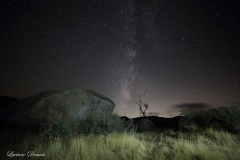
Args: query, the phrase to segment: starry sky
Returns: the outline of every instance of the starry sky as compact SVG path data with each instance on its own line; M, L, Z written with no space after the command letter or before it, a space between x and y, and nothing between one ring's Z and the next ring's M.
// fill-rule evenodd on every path
M240 60L238 56L240 49L240 8L237 0L135 0L53 0L49 1L41 0L9 0L1 3L0 14L1 18L0 33L0 95L23 98L48 90L61 90L78 87L95 91L108 97L115 102L114 112L130 117L139 116L138 104L133 103L139 100L149 105L147 112L158 112L160 117L172 117L180 114L179 106L183 104L197 108L205 108L211 106L222 106L240 100Z

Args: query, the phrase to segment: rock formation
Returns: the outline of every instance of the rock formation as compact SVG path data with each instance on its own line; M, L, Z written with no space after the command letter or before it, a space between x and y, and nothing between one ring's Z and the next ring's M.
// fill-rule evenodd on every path
M39 126L49 120L49 118L53 116L54 112L62 113L64 117L65 116L70 116L70 115L79 120L84 119L87 115L92 114L101 115L109 113L112 113L115 105L113 101L106 97L100 94L93 91L86 90L78 88L73 89L69 89L60 91L48 91L42 92L36 95L23 99L21 99L10 105L1 110L0 115L1 126L24 127L35 127L39 128Z
M121 116L121 120L125 121L126 122L131 119L125 116Z
M134 124L137 128L137 132L148 131L149 131L155 128L155 126L152 121L146 118L141 118L141 119L135 122Z
M148 116L150 117L146 117L154 123L156 127L163 128L178 128L179 126L179 121L182 117L181 116L177 116L172 118L166 118L162 117Z
M122 132L120 131L126 131L126 132L131 130L132 128L133 130L133 119L131 119L125 116L121 116L120 119L121 117L121 122L118 127L118 131Z

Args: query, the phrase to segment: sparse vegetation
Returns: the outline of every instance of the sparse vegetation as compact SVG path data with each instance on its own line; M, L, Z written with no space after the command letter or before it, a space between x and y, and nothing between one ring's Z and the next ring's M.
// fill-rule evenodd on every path
M218 159L225 160L238 160L240 153L240 135L223 130L215 129L213 124L211 127L210 123L217 119L222 121L226 124L232 125L239 122L239 111L240 104L235 107L230 107L225 110L206 110L194 112L189 112L187 108L183 108L182 114L186 116L181 119L180 124L183 128L188 127L195 124L197 128L198 122L193 122L197 119L207 119L201 123L202 128L188 132L182 130L176 131L170 129L164 130L155 128L153 131L137 133L133 132L119 132L120 121L118 115L109 115L106 117L94 117L89 116L84 123L81 121L81 127L74 123L66 122L66 124L55 126L58 123L52 123L52 128L48 129L58 128L60 126L65 126L63 130L59 129L60 131L53 134L50 132L53 136L47 136L48 134L31 135L26 133L15 136L8 134L1 133L1 139L14 138L13 142L3 147L0 153L0 159L8 159L7 155L8 151L14 151L14 153L25 154L29 151L35 151L34 154L44 154L45 159L76 159L93 160L104 159L109 160L114 159L127 160L131 159L138 160L174 160L172 159L187 160L197 159L210 160ZM74 131L68 131L73 128L77 126L78 132L73 136L68 136ZM54 120L61 121L60 115L57 115ZM43 157L39 156L40 157L35 156L34 159L42 159ZM19 159L26 159L26 155L25 157L16 157ZM57 133L64 133L62 138L62 135Z
M54 115L46 125L42 127L43 134L49 136L56 137L58 136L63 137L71 135L71 136L75 136L79 134L83 134L87 135L92 134L98 135L103 134L103 135L114 132L123 132L123 131L127 132L130 128L124 128L123 122L120 117L116 113L103 115L101 116L97 116L92 114L88 115L85 119L80 121L76 120L73 116L68 117L64 117L59 113L55 113Z
M240 133L240 104L238 103L230 107L230 106L222 108L216 108L204 110L189 112L188 108L187 108L183 106L183 108L181 112L183 116L185 117L180 120L180 127L185 128L191 128L194 126L199 125L202 127L212 127L231 130L232 131L238 133Z
M55 112L52 118L49 119L51 120L47 122L46 125L42 126L41 131L42 129L43 134L47 135L48 136L59 136L64 137L70 135L75 135L79 132L78 131L80 125L78 121L77 121L72 117L63 117L63 115L61 113Z

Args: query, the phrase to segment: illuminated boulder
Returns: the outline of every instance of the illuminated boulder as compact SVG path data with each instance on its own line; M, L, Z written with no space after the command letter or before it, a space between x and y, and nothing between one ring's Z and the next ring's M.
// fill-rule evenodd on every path
M78 88L70 89L59 91L48 91L42 92L36 95L17 101L1 110L0 115L1 125L7 126L11 126L15 128L30 128L34 127L35 128L39 128L43 124L47 122L56 112L61 113L67 117L72 116L78 120L82 120L83 119L90 114L97 115L95 116L111 113L114 109L115 105L113 101L106 97L100 94L93 91L86 90Z

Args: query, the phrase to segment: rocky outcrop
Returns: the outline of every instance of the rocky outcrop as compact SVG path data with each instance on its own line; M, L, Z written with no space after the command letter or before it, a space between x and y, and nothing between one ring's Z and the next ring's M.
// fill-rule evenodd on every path
M55 112L61 113L65 116L70 116L70 115L79 120L83 119L90 114L103 115L108 113L112 113L115 105L113 101L106 97L100 94L93 91L86 90L78 88L73 89L69 89L60 91L48 91L42 92L38 94L18 101L4 108L0 113L0 117L1 125L7 126L20 127L18 126L25 127L39 127L51 118Z
M183 116L178 116L171 118L158 117L154 116L148 116L150 117L146 117L154 123L156 127L161 128L178 128L179 126L179 122L182 117Z
M126 120L122 119L122 121L119 125L118 127L118 131L123 132L127 132L131 130L132 129L134 129L133 120L134 119L129 119L128 117L128 120Z
M125 116L121 116L121 120L127 122L129 120L131 119Z
M137 132L149 131L155 128L155 126L152 121L146 118L142 118L140 119L133 124L137 127Z

